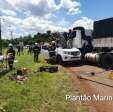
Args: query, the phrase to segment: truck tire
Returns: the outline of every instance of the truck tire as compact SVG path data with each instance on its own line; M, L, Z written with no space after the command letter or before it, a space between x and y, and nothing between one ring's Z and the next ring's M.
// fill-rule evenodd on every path
M102 66L103 67L109 69L113 68L113 54L108 54L110 53L106 54L105 54L101 56L101 61L100 62Z
M56 59L56 62L61 65L63 64L63 61L61 56L59 54Z

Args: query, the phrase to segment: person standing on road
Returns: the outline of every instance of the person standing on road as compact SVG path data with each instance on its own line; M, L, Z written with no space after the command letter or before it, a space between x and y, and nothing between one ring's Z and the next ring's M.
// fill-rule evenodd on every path
M34 58L34 62L37 63L38 63L38 59L40 51L40 47L38 43L35 43L35 46L33 48Z
M13 65L15 57L15 51L12 44L9 44L9 47L7 51L7 58L9 69L12 70L13 69Z

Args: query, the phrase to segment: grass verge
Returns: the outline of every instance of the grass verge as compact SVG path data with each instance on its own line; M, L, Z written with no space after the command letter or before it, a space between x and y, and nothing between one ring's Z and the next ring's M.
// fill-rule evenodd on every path
M16 69L4 75L0 78L0 112L87 112L87 108L82 105L81 102L70 102L65 100L65 95L68 94L73 94L73 87L70 76L65 72L64 68L60 66L59 68L59 72L57 73L48 73L44 72L40 73L35 73L35 75L32 71L28 76L28 79L23 85L19 84L14 81L9 80L8 76L9 76L13 73L14 73L17 68L25 67L29 68L33 71L37 69L38 67L43 65L47 65L51 66L50 64L46 64L44 60L43 56L40 56L40 63L36 64L33 61L33 55L27 55L27 53L24 53L26 54L20 56L16 56L16 58L18 61L14 64L15 68ZM75 96L78 93L74 93Z

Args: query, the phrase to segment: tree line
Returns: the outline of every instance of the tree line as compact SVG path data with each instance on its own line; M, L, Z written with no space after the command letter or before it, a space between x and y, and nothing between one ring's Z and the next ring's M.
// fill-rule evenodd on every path
M2 41L2 45L3 47L7 47L9 43L13 43L11 44L16 45L20 43L18 42L23 42L25 46L26 45L32 45L37 42L39 43L40 42L47 42L51 41L50 35L51 37L51 31L47 31L46 33L39 33L38 31L38 33L34 35L28 34L30 35L24 36L22 38L22 36L18 38L10 39L11 40L7 39L3 39Z

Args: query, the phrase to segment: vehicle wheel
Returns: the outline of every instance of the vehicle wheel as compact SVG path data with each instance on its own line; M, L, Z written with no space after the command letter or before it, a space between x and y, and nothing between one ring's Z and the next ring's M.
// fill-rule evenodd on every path
M103 56L101 60L101 65L105 68L109 69L113 68L113 55L111 54L107 54L103 55Z
M61 65L63 64L63 61L61 56L57 56L56 62Z

